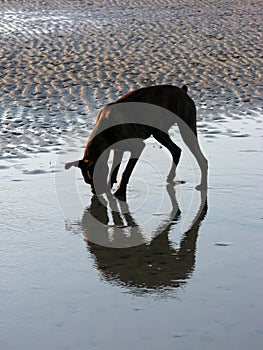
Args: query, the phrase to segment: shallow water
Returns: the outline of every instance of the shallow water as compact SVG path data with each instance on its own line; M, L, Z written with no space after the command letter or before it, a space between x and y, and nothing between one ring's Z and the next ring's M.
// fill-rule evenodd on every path
M177 347L182 350L192 347L207 349L220 349L225 346L235 349L246 349L253 344L253 349L260 349L263 341L262 316L262 189L260 179L262 175L262 143L259 136L242 138L201 139L203 149L209 160L210 168L208 198L208 205L198 223L188 232L183 232L180 226L189 207L189 197L184 194L195 194L193 171L188 165L188 159L182 158L180 177L187 183L175 186L182 215L143 245L125 249L106 248L87 241L87 226L84 219L87 208L93 205L101 219L105 218L103 211L98 212L87 185L83 184L79 173L75 171L61 171L61 154L44 154L30 159L6 160L1 167L1 266L0 270L1 326L1 349L22 349L35 348L42 344L43 348L112 349L117 347L155 349ZM128 194L128 205L142 193L144 197L149 196L146 184L151 188L150 194L160 199L166 190L155 177L153 169L146 174L144 159L136 169ZM147 211L152 211L161 222L164 212L156 212L156 202L145 202L142 208L131 208L129 213L137 223L143 223ZM80 205L74 208L68 201L67 193L82 190ZM165 162L158 167L158 175L165 173ZM73 150L64 157L71 159L79 150ZM151 142L147 147L154 158ZM61 192L61 185L64 190L65 204ZM110 237L111 226L109 222L108 231ZM167 209L171 204L166 201ZM110 208L107 213L113 215Z
M262 44L258 39L260 32L260 2L229 2L227 7L214 1L201 8L197 1L142 2L125 6L117 1L101 7L95 2L77 2L73 9L71 1L33 2L1 1L0 12L3 80L1 84L0 181L0 349L29 349L173 349L261 349L263 341L262 220L262 83L259 78L261 64L259 53ZM149 140L129 185L127 206L105 196L99 199L93 196L76 168L64 171L64 163L79 158L99 107L134 87L158 83L186 83L198 107L198 126L202 148L209 162L209 185L206 203L195 188L200 176L197 166L188 153L184 152L177 177L186 183L166 187L165 180L171 157L155 141ZM89 221L91 214L101 222L100 239L107 243L104 247L97 244L97 233ZM116 242L121 242L122 248L115 250ZM175 127L171 133L177 137Z

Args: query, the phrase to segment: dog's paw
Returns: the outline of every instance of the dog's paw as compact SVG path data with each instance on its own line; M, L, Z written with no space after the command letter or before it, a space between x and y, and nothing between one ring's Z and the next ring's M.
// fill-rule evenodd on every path
M122 201L126 201L126 191L124 191L120 189L118 189L114 194L114 195L117 199Z

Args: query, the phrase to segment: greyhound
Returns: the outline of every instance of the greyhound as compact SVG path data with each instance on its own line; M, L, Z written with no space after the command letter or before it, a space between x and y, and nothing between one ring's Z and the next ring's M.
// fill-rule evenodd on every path
M173 161L171 168L167 177L167 182L170 183L174 181L176 170L181 154L181 150L171 139L168 132L172 125L177 124L182 138L195 157L201 170L201 184L195 188L199 190L207 187L207 175L208 163L199 146L197 138L196 117L196 108L194 102L187 93L188 89L186 85L180 88L172 85L158 85L136 89L126 94L114 102L108 104L99 111L94 128L88 140L82 159L65 164L65 170L74 166L80 168L85 182L91 185L92 192L98 195L109 191L117 180L117 176L124 152L129 151L130 157L117 190L114 194L117 198L125 201L127 186L132 172L145 146L144 140L152 136L170 151ZM114 151L112 167L109 175L108 162L110 149Z

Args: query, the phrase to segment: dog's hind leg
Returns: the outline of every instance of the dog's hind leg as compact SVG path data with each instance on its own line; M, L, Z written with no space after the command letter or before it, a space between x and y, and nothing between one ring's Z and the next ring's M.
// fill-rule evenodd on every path
M169 150L172 156L173 160L170 170L167 177L167 182L170 183L174 181L176 173L176 168L179 162L181 153L181 149L172 141L168 133L165 132L160 130L155 130L157 131L153 132L153 137L164 146Z
M201 150L197 137L191 129L186 124L182 122L177 122L181 136L184 142L189 149L192 153L196 160L200 168L201 174L201 180L200 184L196 187L196 189L201 190L206 190L207 188L208 166L208 162Z

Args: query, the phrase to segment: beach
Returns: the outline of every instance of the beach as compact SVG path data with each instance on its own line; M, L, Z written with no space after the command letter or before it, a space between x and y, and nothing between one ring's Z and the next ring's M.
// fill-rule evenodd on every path
M0 87L0 233L1 246L0 283L0 345L1 349L132 349L191 349L261 349L263 340L262 293L262 135L262 2L258 1L144 1L12 1L0 1L1 82ZM133 89L158 84L188 85L188 95L196 102L198 138L209 165L208 189L205 194L195 190L200 174L197 164L182 143L183 154L177 174L182 183L166 186L166 177L171 163L170 154L153 139L149 139L131 178L127 194L127 203L122 203L113 197L93 197L88 185L84 183L79 169L64 170L65 163L80 159L100 108ZM171 130L171 136L177 141L178 131L175 125Z
M65 2L56 1L43 4L32 2L1 1L1 46L2 54L1 63L3 75L1 83L1 142L4 155L22 155L31 151L43 151L47 147L60 145L64 137L82 133L86 136L86 129L93 124L92 113L96 113L106 102L113 101L134 88L156 84L188 85L190 94L199 106L199 131L232 134L240 130L225 130L223 122L237 118L245 119L247 111L256 116L262 106L262 87L260 76L262 45L260 38L260 2L253 4L249 1L229 2L229 6L212 1L207 4L194 1L181 1L177 5L172 2L144 2L134 5L123 2L81 2L73 7L71 1Z

